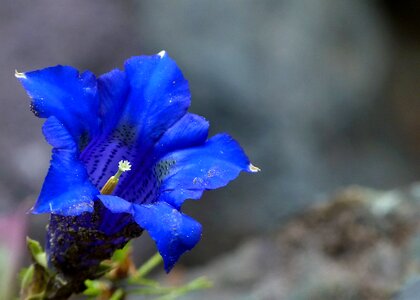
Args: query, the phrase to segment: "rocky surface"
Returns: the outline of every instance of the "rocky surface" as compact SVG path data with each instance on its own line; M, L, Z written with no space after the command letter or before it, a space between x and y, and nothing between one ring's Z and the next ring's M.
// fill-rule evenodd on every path
M277 299L292 300L383 300L387 299L410 300L418 299L419 284L417 275L420 270L420 184L416 184L406 189L383 192L355 186L341 191L329 201L311 208L272 234L249 240L234 251L215 260L204 267L186 273L176 272L171 276L179 280L204 275L208 276L216 284L213 289L186 297L185 299L226 299L273 300Z

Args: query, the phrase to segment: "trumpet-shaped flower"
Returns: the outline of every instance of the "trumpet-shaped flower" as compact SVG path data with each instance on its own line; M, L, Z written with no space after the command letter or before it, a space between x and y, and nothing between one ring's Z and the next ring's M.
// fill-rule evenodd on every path
M204 191L221 187L238 176L241 171L254 172L259 171L250 162L237 142L226 134L218 134L208 139L208 122L200 116L187 112L190 105L190 94L188 83L175 63L164 51L156 55L134 57L126 61L124 70L114 70L96 78L90 71L80 73L71 66L56 66L25 73L16 73L31 99L31 109L37 117L46 118L43 128L44 137L52 147L51 164L39 197L32 210L34 214L47 213L51 214L48 232L47 250L50 263L62 273L70 275L82 271L93 272L101 260L109 257L115 249L120 248L129 240L140 235L143 230L148 231L164 260L165 269L169 271L183 253L193 248L201 238L202 229L197 221L181 212L181 206L186 199L199 199Z

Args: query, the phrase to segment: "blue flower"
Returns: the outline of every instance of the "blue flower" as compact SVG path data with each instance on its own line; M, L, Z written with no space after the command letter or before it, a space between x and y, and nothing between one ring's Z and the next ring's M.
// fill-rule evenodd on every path
M43 126L44 137L53 146L51 164L39 197L32 210L34 214L51 213L47 245L50 262L64 273L72 273L85 269L93 268L132 238L140 235L143 230L148 231L164 260L165 268L168 272L183 253L193 248L201 238L202 226L195 220L181 212L181 206L186 199L199 199L204 191L222 187L238 176L241 171L254 172L259 171L250 162L237 142L226 134L219 134L207 139L209 123L200 116L187 112L190 105L190 94L188 83L174 61L163 51L157 55L134 57L126 61L124 71L116 69L97 78L89 71L81 73L69 66L57 66L25 73L16 73L31 99L31 109L38 117L47 119ZM119 181L113 185L109 194L100 192L116 172L121 161L130 161L132 168L124 174L118 173ZM125 164L125 170L131 168Z

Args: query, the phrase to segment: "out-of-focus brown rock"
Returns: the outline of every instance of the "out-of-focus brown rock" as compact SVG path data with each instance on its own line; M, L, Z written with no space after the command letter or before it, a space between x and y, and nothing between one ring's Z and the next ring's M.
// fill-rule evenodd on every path
M202 300L213 299L282 299L290 300L317 299L373 300L393 299L406 280L415 275L420 269L420 222L420 184L416 184L406 189L383 192L355 186L346 189L338 193L330 200L311 208L293 219L277 232L267 236L253 239L244 244L234 252L218 259L206 267L194 271L190 276L207 275L215 282L215 289L203 293Z
M398 246L414 231L416 221L414 217L415 210L410 210L407 204L400 202L396 195L386 193L382 194L371 190L358 187L352 187L338 194L329 202L317 206L290 222L280 236L283 244L292 248L305 246L305 243L316 243L327 255L337 258L345 258L349 255L358 255L370 249L381 239L386 239Z

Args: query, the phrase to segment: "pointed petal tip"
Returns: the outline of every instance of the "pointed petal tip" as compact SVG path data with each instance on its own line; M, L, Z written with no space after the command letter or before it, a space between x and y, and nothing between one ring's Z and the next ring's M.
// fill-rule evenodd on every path
M160 58L162 58L166 55L166 51L165 50L163 50L161 51L157 54Z
M21 79L23 78L24 80L26 77L25 73L17 72L19 71L15 70L15 77Z
M253 173L256 173L261 171L261 169L257 167L252 164L251 163L248 167L249 171Z
M174 265L168 265L164 264L164 269L166 274L169 274L172 269L173 269Z

